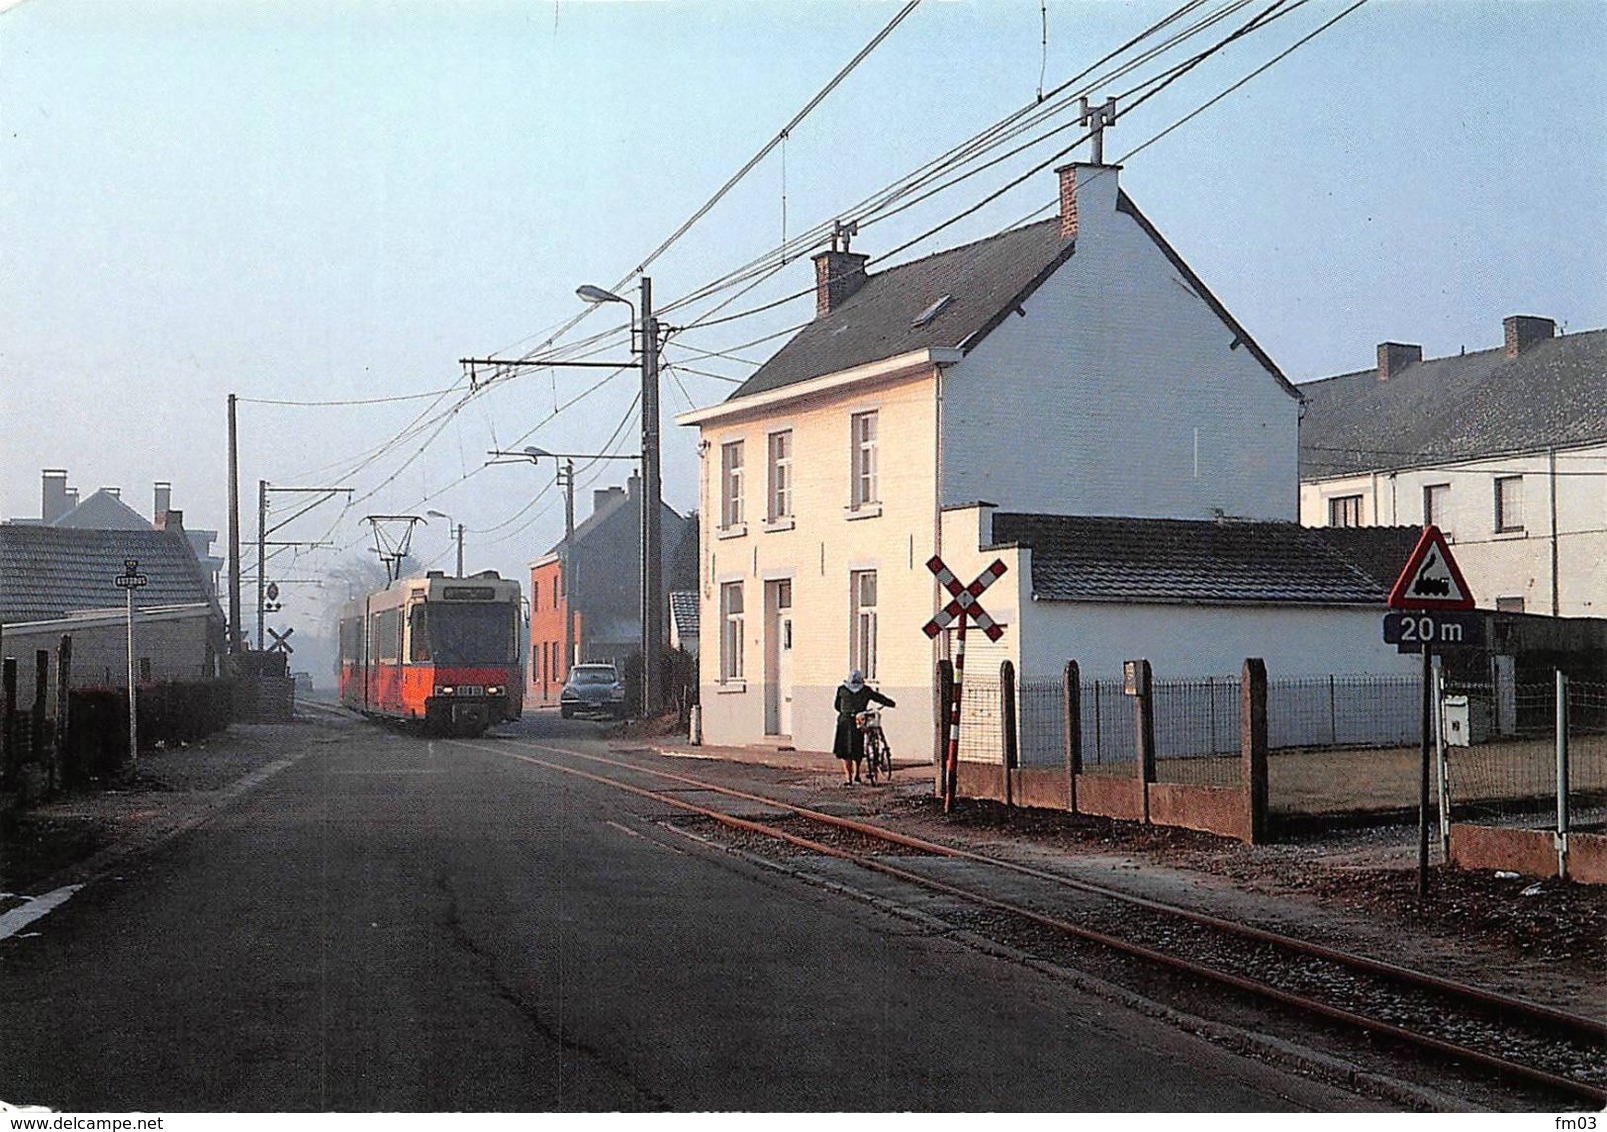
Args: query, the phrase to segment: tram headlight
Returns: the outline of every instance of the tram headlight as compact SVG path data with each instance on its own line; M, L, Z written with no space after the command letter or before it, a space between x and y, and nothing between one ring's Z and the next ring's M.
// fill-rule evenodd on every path
M435 694L439 696L453 696L457 690L454 685L442 685L435 688Z
M492 697L496 697L504 695L506 690L503 686L489 686L486 690L486 694Z

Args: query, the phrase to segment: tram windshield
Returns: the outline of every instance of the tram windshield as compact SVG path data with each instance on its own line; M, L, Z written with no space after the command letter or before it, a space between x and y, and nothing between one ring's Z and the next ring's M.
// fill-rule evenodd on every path
M411 614L411 661L453 666L510 665L518 658L514 618L509 605L484 603L444 604L414 605Z

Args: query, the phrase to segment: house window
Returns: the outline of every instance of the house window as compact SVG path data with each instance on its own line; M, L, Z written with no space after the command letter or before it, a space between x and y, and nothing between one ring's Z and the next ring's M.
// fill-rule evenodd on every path
M531 603L532 608L539 608L539 604L540 584L538 579L532 579Z
M1423 524L1439 526L1443 534L1450 534L1447 524L1447 511L1450 489L1450 484L1434 484L1423 487Z
M793 517L792 490L792 433L790 429L769 434L768 440L769 487L767 518L772 522Z
M722 445L722 491L721 528L730 529L740 527L744 522L743 499L743 441L734 441Z
M722 682L737 681L743 679L743 590L741 581L721 584L721 606L722 628L720 656Z
M1328 502L1328 527L1357 527L1361 526L1362 496L1357 494L1330 498Z
M1497 532L1523 531L1522 490L1523 476L1497 477L1494 481L1494 494L1495 528Z
M877 413L872 411L853 415L851 419L851 506L856 509L878 501L877 468Z
M850 668L859 670L866 680L876 679L877 627L877 573L872 570L851 572L850 578L851 619L850 632Z

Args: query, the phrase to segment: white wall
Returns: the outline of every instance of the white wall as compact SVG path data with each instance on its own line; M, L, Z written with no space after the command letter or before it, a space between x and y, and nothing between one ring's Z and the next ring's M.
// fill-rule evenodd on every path
M1421 665L1417 657L1400 655L1381 639L1383 608L1323 606L1259 606L1032 602L1025 616L1029 631L1023 636L1022 680L1030 682L1059 681L1066 659L1076 659L1084 680L1121 678L1123 660L1148 658L1157 679L1187 679L1238 675L1247 656L1264 659L1270 678L1365 673L1409 676Z
M1607 616L1607 444L1557 452L1555 477L1547 454L1510 456L1424 468L1311 481L1301 484L1301 523L1310 526L1328 525L1328 501L1337 496L1361 494L1363 525L1418 525L1424 521L1423 498L1426 485L1447 484L1451 487L1440 526L1450 539L1456 559L1480 607L1495 608L1499 597L1522 597L1525 613L1552 614L1552 492L1555 488L1558 613L1562 616ZM1523 531L1495 531L1494 479L1512 474L1523 474Z
M1298 401L1243 347L1229 349L1235 335L1191 288L1131 215L1115 211L1115 175L1090 178L1079 169L1079 232L1074 256L1025 303L1025 317L1010 316L945 376L942 412L944 505L989 500L1004 510L1067 514L1210 518L1215 508L1234 516L1294 520L1298 504Z

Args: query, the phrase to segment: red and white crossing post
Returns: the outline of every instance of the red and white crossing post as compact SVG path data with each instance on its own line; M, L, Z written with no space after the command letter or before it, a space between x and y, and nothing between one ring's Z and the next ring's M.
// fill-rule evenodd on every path
M956 791L958 754L963 684L965 635L968 621L972 622L993 641L998 641L1004 631L978 602L981 593L1006 572L1007 566L998 558L969 585L963 585L938 555L934 555L927 563L928 568L951 596L951 600L922 628L929 638L935 638L952 624L955 629L953 664L953 685L948 724L948 737L943 780L944 810L950 812Z

